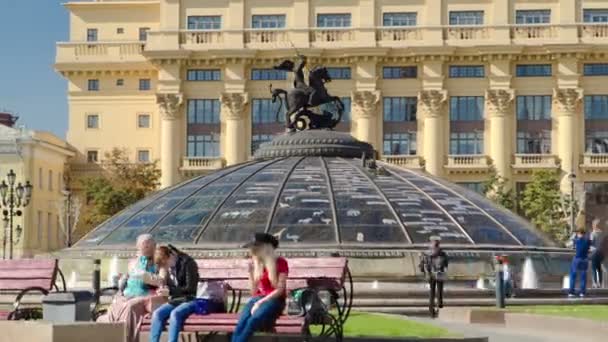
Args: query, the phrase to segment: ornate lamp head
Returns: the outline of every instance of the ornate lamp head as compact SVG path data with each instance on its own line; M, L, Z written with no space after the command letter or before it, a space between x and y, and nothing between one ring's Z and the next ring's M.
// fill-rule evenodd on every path
M0 184L0 196L3 202L5 202L8 189L8 186L4 180Z
M16 176L15 172L11 169L8 174L7 176L8 182L11 187L14 186L16 180Z

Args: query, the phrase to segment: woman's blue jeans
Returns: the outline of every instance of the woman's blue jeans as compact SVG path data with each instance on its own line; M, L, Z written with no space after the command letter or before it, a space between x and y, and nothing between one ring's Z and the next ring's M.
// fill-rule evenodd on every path
M150 342L157 342L159 341L166 322L169 320L168 337L168 342L178 342L180 332L186 319L195 312L196 305L194 300L189 302L183 303L178 306L175 306L169 303L163 305L153 312L150 332Z
M247 342L252 335L257 331L261 329L272 325L280 315L284 307L285 299L272 299L264 302L252 316L251 309L256 302L262 299L262 297L253 297L245 306L242 312L234 332L232 335L232 342Z
M576 285L577 275L580 275L580 294L585 294L586 292L587 270L588 268L588 259L583 259L575 257L572 262L570 270L570 283L569 294L575 295L576 291L575 289Z

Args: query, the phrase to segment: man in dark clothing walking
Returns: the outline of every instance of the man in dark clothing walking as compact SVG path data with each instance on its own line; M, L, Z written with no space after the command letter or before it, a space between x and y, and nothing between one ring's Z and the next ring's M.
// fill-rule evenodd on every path
M446 273L448 265L448 256L440 247L440 237L431 237L431 245L428 251L421 256L420 264L420 268L427 278L430 288L429 310L432 317L436 316L437 312L435 309L435 298L437 298L437 308L443 308L443 294L444 282L446 278Z
M166 321L169 320L168 339L169 342L177 342L184 322L188 317L195 312L196 304L195 300L199 279L198 267L194 259L186 254L169 245L171 250L169 280L166 288L158 291L163 292L169 296L169 302L163 305L154 311L150 330L150 342L159 342Z

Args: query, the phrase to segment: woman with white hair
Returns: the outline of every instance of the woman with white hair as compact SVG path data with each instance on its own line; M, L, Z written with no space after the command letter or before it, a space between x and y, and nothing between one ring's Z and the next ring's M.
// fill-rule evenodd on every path
M97 321L116 322L126 322L126 342L132 342L139 341L139 329L144 317L149 311L149 296L153 294L154 289L164 284L164 279L156 275L157 271L157 267L154 262L156 244L153 238L149 233L138 236L136 244L137 248L137 258L129 263L129 273L120 278L119 285L119 293L115 296L112 304L108 310L108 314L103 316Z

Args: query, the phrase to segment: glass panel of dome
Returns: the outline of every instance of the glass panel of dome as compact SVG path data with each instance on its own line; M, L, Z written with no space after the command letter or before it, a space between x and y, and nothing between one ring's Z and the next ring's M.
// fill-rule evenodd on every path
M167 196L165 197L160 199L149 205L142 210L142 212L166 212L174 208L177 204L183 200L183 198L170 198Z
M166 212L142 212L132 218L120 228L112 232L102 244L113 244L122 243L127 244L134 243L137 236L151 228L160 218L166 214Z
M521 245L518 241L513 238L506 229L495 221L479 208L463 197L459 196L457 192L447 189L430 178L424 177L412 171L408 171L395 169L391 169L405 178L415 186L427 194L451 216L455 219L458 224L463 227L476 244L496 244Z
M330 225L333 230L333 215L330 210L318 209L283 208L278 208L273 219L273 223L275 226L296 225L302 225L304 230L308 225L312 224L321 225Z
M281 243L281 246L292 247L297 247L297 244L329 244L336 245L335 230L332 225L324 225L307 224L305 225L288 225L281 227L281 225L277 225L272 228L269 233L276 236Z
M401 228L397 225L350 225L340 223L340 229L341 239L343 243L369 244L371 243L386 244L407 242L406 238Z
M177 210L172 212L161 221L158 227L154 228L154 231L158 230L171 229L176 226L189 225L199 225L204 218L211 212L209 211L187 211Z
M158 243L175 242L192 243L200 227L197 222L197 225L185 226L173 226L164 228L160 227L154 229L151 233L154 238Z
M237 247L250 240L252 235L257 232L264 232L267 224L261 225L252 225L240 222L242 223L227 225L209 225L198 242L199 245L203 244L207 244L212 248L217 244Z
M184 201L176 210L196 210L213 209L220 203L221 203L224 197L218 196L206 196L202 197L192 197Z

